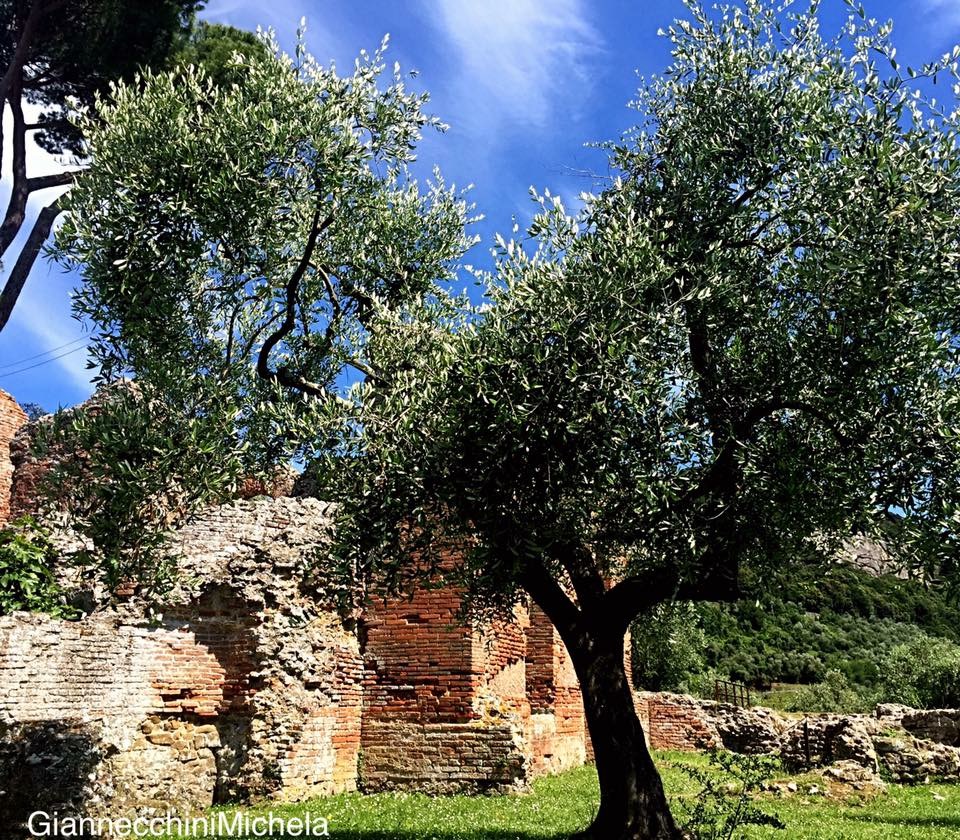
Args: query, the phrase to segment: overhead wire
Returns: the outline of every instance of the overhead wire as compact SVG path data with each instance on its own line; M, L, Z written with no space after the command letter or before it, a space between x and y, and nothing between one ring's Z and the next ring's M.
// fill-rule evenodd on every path
M4 378L25 372L53 362L63 358L79 351L85 349L85 345L81 345L70 350L39 362L11 371L0 372L0 378Z
M82 337L61 345L33 355L0 365L0 373L9 368L18 367L26 362L29 362L51 354L69 347L87 342L87 337Z

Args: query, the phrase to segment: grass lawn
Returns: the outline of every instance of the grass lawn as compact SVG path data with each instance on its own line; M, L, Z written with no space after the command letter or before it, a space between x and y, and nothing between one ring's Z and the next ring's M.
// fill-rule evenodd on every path
M274 806L270 809L277 816L294 817L310 813L328 818L330 836L342 840L559 840L590 822L599 795L594 769L582 768L555 777L538 780L529 795L433 798L417 794L342 795L293 806ZM767 793L758 800L765 810L778 814L788 826L784 831L768 828L749 828L747 836L753 840L776 838L788 840L960 840L960 786L934 785L915 787L890 786L886 793L872 797L856 795L844 800L799 794L782 798ZM677 761L706 767L704 756L661 752L657 757L669 795L674 799L695 796L699 786L671 764Z

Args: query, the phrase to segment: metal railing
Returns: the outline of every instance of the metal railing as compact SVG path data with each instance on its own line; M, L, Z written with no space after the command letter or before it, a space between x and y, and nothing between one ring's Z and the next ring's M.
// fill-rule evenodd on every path
M714 698L717 702L721 702L746 708L752 705L749 686L724 680L717 679L715 683Z

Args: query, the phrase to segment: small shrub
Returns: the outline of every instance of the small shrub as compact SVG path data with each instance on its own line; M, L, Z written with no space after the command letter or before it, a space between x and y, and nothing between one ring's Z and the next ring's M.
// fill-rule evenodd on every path
M782 829L786 827L779 818L756 807L753 800L762 787L779 769L779 761L765 756L750 756L714 750L710 755L710 771L683 764L675 765L700 785L701 789L691 805L682 800L678 803L677 814L683 835L691 840L730 840L746 836L741 829L751 825L772 827Z
M822 682L813 685L799 687L784 705L785 709L792 712L824 712L853 713L866 712L872 707L874 698L864 696L853 688L844 674L838 670L830 670Z
M62 592L51 570L51 563L55 555L48 533L27 516L14 522L10 527L0 530L0 615L20 610L47 613L56 617L68 618L75 617L76 611L64 603Z

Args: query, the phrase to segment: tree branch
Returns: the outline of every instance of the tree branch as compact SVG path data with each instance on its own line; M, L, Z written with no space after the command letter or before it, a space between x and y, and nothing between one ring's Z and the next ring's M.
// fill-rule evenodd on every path
M16 87L16 97L19 101L19 85L15 84L21 74L28 57L35 33L41 18L47 9L43 0L33 0L30 9L17 38L17 44L10 62L3 76L0 80L0 104L9 98L12 106L13 102L12 95Z
M73 184L82 170L73 170L55 173L43 176L32 177L27 179L26 186L28 192L32 192L59 186L68 186Z
M20 96L20 87L17 81L10 90L9 102L13 119L12 146L12 189L3 221L0 225L0 259L4 255L24 222L26 206L29 191L27 187L24 118Z
M565 641L572 635L582 616L581 612L559 585L547 569L538 561L528 561L520 577L520 583L537 604L550 619Z
M554 559L558 561L566 571L572 584L579 604L582 609L586 609L597 603L604 595L606 591L603 580L597 569L593 557L584 546L565 543L555 547L553 551Z
M0 332L5 327L23 288L30 271L43 245L50 233L54 221L60 212L59 198L40 211L26 243L13 267L0 295Z
M275 371L270 368L269 359L271 351L296 327L296 317L297 297L300 284L309 266L319 237L333 222L332 214L322 219L319 199L307 241L302 257L285 286L285 317L279 328L266 339L259 352L256 369L259 376L267 381L275 381L284 387L295 389L314 397L328 399L332 396L326 388L310 381L284 366Z
M636 617L659 604L673 600L690 601L734 601L740 596L737 574L738 565L714 549L701 559L696 569L691 571L689 578L682 578L678 570L674 569L655 570L643 575L634 575L619 582L608 591L596 609L597 617L615 633L624 633Z
M688 509L693 502L726 485L736 448L749 442L754 431L761 421L780 411L791 410L807 414L816 419L829 429L843 447L847 448L852 442L839 429L836 424L826 412L804 401L772 398L762 401L746 412L738 422L734 424L732 436L721 449L699 483L681 498L677 504L673 506L673 512L679 512Z

